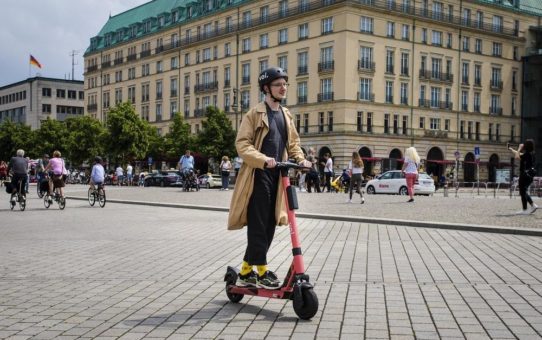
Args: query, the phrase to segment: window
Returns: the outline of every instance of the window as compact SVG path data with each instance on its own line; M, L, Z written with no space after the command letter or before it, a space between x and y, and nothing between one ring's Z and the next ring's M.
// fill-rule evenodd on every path
M363 132L363 113L362 111L358 111L357 113L356 126L356 130L359 132Z
M468 121L467 126L467 137L469 140L472 139L473 129L473 123L472 121Z
M481 106L480 108L481 102L481 96L480 92L475 92L474 95L473 99L474 103L474 112L476 112L480 113L481 111Z
M51 104L42 104L42 113L51 113Z
M322 25L321 29L322 31L322 35L328 34L333 32L333 17L329 17L329 18L322 19Z
M441 79L442 67L442 60L439 58L432 58L432 68L431 77L434 79Z
M102 107L105 108L109 108L110 106L110 97L109 92L104 92L102 98Z
M136 90L135 86L130 86L132 87L128 87L128 100L131 102L129 103L135 104Z
M179 65L178 64L179 60L178 57L172 57L170 61L171 69L174 70L172 69L177 69Z
M432 31L432 45L438 46L442 46L442 32L438 31Z
M467 112L468 112L468 91L463 90L461 93L461 105L462 111Z
M142 76L148 76L150 73L150 65L148 64L143 64L142 67Z
M282 68L286 73L288 69L288 60L287 56L279 56L278 59L278 67Z
M515 60L519 60L519 50L518 46L514 46L513 49L513 59Z
M170 116L172 119L177 112L178 112L177 105L177 101L171 101L170 104Z
M361 16L360 27L360 31L363 33L368 33L372 34L374 25L373 22L373 18Z
M387 37L394 38L395 36L395 23L393 22L389 22L388 20L387 25Z
M491 141L493 140L493 123L489 123L488 130L488 140Z
M56 92L56 97L59 98L65 98L66 96L66 90L62 89L57 89Z
M373 122L372 117L373 119L373 113L371 112L367 112L367 119L366 128L368 133L371 133L372 131Z
M287 16L288 12L288 0L281 0L279 3L279 17L283 17Z
M425 117L419 117L419 128L421 129L425 129Z
M163 90L162 81L157 81L156 84L156 99L158 100L162 99L162 94Z
M386 113L385 115L384 113L384 133L387 134L389 133L389 125L390 115Z
M268 42L269 44L269 40L268 33L265 33L260 35L260 49L268 48L269 47Z
M436 108L440 107L441 89L437 87L431 87L431 101L430 106Z
M149 101L150 97L149 92L149 85L148 83L146 84L142 84L141 89L141 101L144 102L145 102Z
M402 52L401 55L401 75L404 76L408 76L409 74L409 54L407 53Z
M304 23L298 26L298 38L299 40L306 39L309 37L309 28L308 23Z
M331 132L333 131L333 113L334 112L330 111L328 113L328 131Z
M467 62L463 62L462 65L462 84L467 85L469 84L469 63Z
M242 41L242 52L245 53L250 52L251 50L251 39L250 37L248 38L244 38Z
M463 25L470 26L471 22L471 10L467 8L465 8L463 9L462 18L461 17Z
M298 6L299 12L304 12L309 10L310 9L309 0L299 0L299 4Z
M501 57L502 55L502 43L493 42L492 55L497 57Z
M264 6L260 8L260 23L267 23L269 20L269 6Z
M156 103L156 105L155 112L156 116L155 120L159 122L160 121L162 120L162 104L160 103Z
M225 87L229 87L231 84L231 69L229 66L224 68L224 85Z
M426 28L422 28L421 37L421 39L422 43L426 44L427 42L427 30Z
M333 100L333 82L332 78L326 78L320 80L320 87L321 91L319 101L326 101Z
M400 95L401 95L400 99L400 103L404 105L408 105L408 83L404 83L402 82L400 86Z
M251 12L249 11L245 11L247 12L243 12L242 17L242 23L244 28L247 28L251 26Z
M51 88L42 88L42 96L45 97L51 97Z
M285 44L288 42L288 29L286 28L282 29L280 29L278 35L278 45Z
M440 130L440 118L430 118L430 130Z
M386 53L386 73L394 74L394 51L392 50L387 50Z
M402 119L402 131L403 135L407 135L408 131L408 116L406 116L404 115Z
M444 130L446 131L450 131L450 127L451 123L450 119L445 119Z
M184 62L185 66L191 65L190 64L190 54L188 53L187 52L184 56Z
M259 73L263 72L266 68L267 70L269 63L268 65L268 60L266 59L262 60L260 60L259 63Z
M443 4L440 2L435 1L433 4L433 19L438 20L442 20L443 18Z
M224 49L224 53L225 57L227 57L231 56L231 42L230 44L229 42L225 44Z
M460 121L460 138L463 139L465 138L465 121L461 120L463 121Z
M501 101L500 95L491 95L490 110L490 114L497 115L498 115L502 114Z
M468 52L470 48L470 38L465 36L462 39L462 47L463 51L467 51Z
M453 37L452 33L447 33L447 48L452 48L453 41Z
M303 104L307 103L308 90L306 81L302 82L298 82L297 90L298 100L298 104Z
M173 97L177 97L178 95L178 80L177 78L174 78L170 79L170 96Z
M364 47L363 45L360 49L360 69L367 69L371 70L374 69L373 60L373 48L369 47Z
M359 100L373 101L372 86L372 79L365 78L361 78L360 81L360 85Z
M477 86L481 86L482 67L482 65L480 64L475 64L474 67L474 75L475 79L474 80L474 84Z
M212 60L211 59L211 50L210 48L207 48L203 49L203 60L204 62Z
M495 137L496 141L500 141L500 124L496 124L496 126Z
M513 70L512 73L512 91L517 91L517 75L518 71L517 70Z
M385 99L386 103L393 103L393 81L386 81L385 90Z
M309 73L308 72L308 52L301 52L299 53L298 54L298 74L300 75Z
M425 101L426 95L425 96L426 92L426 87L425 85L421 85L420 87L419 98L421 102Z
M484 18L483 12L479 11L477 11L476 16L476 27L481 29L483 28Z
M157 61L156 64L156 72L159 73L163 72L163 66L162 61Z
M249 84L250 82L250 63L246 63L242 64L242 84Z
M495 33L496 32L502 33L503 29L503 18L504 17L495 15L493 16L492 25L492 29Z
M410 38L409 25L403 24L402 27L402 40L404 40L408 41Z
M475 53L480 54L482 54L482 40L480 39L476 39L475 42Z

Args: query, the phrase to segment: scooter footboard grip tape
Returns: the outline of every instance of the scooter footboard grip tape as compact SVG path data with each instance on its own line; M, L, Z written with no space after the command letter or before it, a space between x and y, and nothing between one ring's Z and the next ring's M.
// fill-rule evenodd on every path
M296 194L295 189L293 186L289 186L287 189L288 203L290 210L298 209L299 208Z

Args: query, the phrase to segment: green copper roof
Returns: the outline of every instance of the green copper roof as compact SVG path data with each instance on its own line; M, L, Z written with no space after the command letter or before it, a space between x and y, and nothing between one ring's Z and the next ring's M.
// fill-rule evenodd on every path
M153 0L146 3L114 16L111 16L96 36L91 38L91 43L85 54L99 50L109 46L143 36L193 19L250 0Z
M484 3L488 3L493 4L504 7L508 9L514 10L538 16L542 16L542 0L478 0L478 2Z

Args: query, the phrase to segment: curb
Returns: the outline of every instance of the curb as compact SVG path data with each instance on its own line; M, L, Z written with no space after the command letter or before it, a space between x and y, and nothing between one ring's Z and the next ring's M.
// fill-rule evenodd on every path
M519 235L528 236L535 236L542 237L542 229L505 227L468 224L435 222L395 219L350 216L344 215L336 215L308 213L297 212L296 217L302 218L324 220L379 224L426 228L455 230ZM141 205L172 208L191 209L225 212L229 212L229 208L215 206L171 203L139 201L112 199L108 199L107 202L111 203L135 205ZM69 196L65 196L70 199L87 201L87 197Z

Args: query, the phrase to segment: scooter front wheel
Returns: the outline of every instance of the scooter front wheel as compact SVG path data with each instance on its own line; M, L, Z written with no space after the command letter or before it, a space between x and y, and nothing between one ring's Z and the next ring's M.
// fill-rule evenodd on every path
M318 309L319 303L317 296L313 289L314 288L305 288L307 289L296 290L294 289L293 307L295 312L300 319L307 320L311 319L316 313ZM296 298L295 294L301 294L301 298Z
M239 302L243 299L244 295L242 294L237 294L229 292L229 288L230 284L226 283L226 294L229 300L234 303L238 303Z
M244 296L245 295L241 294L231 293L229 287L235 285L238 277L238 270L235 268L228 266L226 274L224 280L226 284L225 287L225 291L228 298L231 302L236 303L240 302Z

